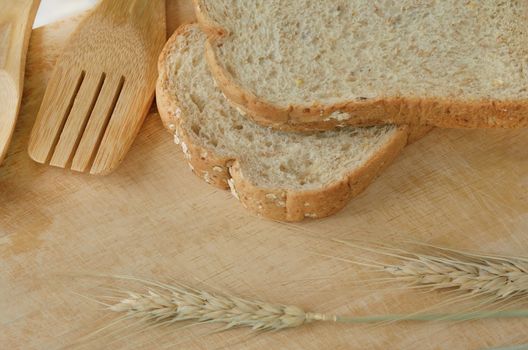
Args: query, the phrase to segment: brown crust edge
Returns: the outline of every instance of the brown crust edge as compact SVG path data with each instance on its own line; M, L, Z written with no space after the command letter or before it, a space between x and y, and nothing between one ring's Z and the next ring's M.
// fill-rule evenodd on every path
M343 124L359 126L387 124L401 124L426 125L447 128L519 128L528 127L528 100L514 101L497 101L491 100L469 101L459 101L451 99L404 97L389 97L378 99L364 99L328 105L321 104L307 105L292 105L285 107L275 105L260 98L240 86L228 71L224 69L215 53L214 46L223 40L228 36L228 32L217 23L213 21L202 11L201 0L193 0L198 21L208 37L206 48L206 58L212 73L220 88L232 103L243 110L255 122L281 130L327 130ZM354 115L347 120L337 121L328 116L337 111Z
M245 178L238 162L234 163L230 171L233 181L233 186L241 201L248 210L271 219L292 222L300 221L306 218L323 218L336 213L345 207L351 199L365 190L399 154L407 142L406 131L400 130L381 150L362 167L348 173L340 180L316 190L299 191L279 189L265 189L255 186Z
M262 188L256 186L245 177L239 162L235 159L218 156L212 151L193 143L191 139L181 127L182 116L177 101L170 94L168 90L168 78L165 63L177 36L185 35L189 25L184 25L178 29L168 41L160 56L158 65L159 75L156 89L158 110L165 127L179 138L184 153L194 173L209 183L223 189L231 188L233 193L250 212L270 219L291 222L300 221L306 218L322 218L333 214L339 211L355 196L362 192L396 157L406 145L409 132L407 126L402 126L379 152L362 167L346 174L342 179L320 189L299 191L278 188L274 189ZM426 129L420 129L422 133Z

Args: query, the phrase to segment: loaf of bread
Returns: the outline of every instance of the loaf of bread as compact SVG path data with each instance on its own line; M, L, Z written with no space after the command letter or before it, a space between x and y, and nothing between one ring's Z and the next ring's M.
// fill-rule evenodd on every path
M194 173L209 183L221 188L230 189L246 208L258 215L273 219L287 221L297 221L307 218L321 218L334 213L343 208L350 199L365 189L400 152L409 139L409 128L405 126L346 127L333 131L299 133L278 131L253 123L228 104L220 91L215 85L204 58L204 46L206 38L197 25L187 25L178 29L168 42L160 58L157 97L158 108L164 124L174 135L176 143L180 145ZM414 135L422 134L424 130L419 128Z
M511 128L528 127L528 1L500 0L400 0L396 1L346 0L313 1L309 0L195 0L199 21L209 37L206 54L214 78L231 103L241 109L259 123L281 129L330 129L340 125L417 124L445 127L484 128L500 127Z

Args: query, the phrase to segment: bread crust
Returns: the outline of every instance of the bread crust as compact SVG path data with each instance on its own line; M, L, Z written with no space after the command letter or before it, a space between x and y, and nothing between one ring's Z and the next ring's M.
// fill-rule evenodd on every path
M351 199L365 190L399 154L407 142L406 132L398 132L381 150L362 167L347 173L342 179L329 184L319 189L302 191L276 188L275 189L263 188L256 186L245 177L242 168L238 162L233 163L230 171L233 182L233 186L242 204L249 210L257 215L280 221L294 222L301 221L306 218L314 219L327 217L336 213L345 207Z
M409 134L409 127L401 126L379 152L361 167L353 170L346 174L339 180L317 189L311 190L296 190L285 188L262 188L251 182L244 174L243 164L239 160L222 156L194 142L181 126L184 116L174 95L170 94L168 73L166 66L172 47L178 36L187 34L188 24L179 28L168 41L160 56L158 65L159 75L156 89L158 110L165 127L177 137L189 164L194 173L209 183L223 189L231 189L234 196L238 198L247 209L256 215L275 220L294 222L309 218L321 218L334 214L340 210L355 196L362 192L397 156L407 143ZM419 136L430 128L419 128L413 133Z
M209 17L200 4L201 0L193 0L198 20L203 30L207 33L206 58L213 76L222 91L230 102L243 110L245 114L257 123L277 129L305 131L312 130L329 130L341 125L365 126L387 124L405 124L435 126L445 128L521 128L528 127L528 100L506 101L487 99L468 101L445 98L423 98L412 96L385 97L370 99L365 98L333 104L320 104L279 106L264 100L240 86L228 71L222 66L214 48L229 37L229 33ZM350 117L346 119L336 120L330 116L336 112L348 113Z

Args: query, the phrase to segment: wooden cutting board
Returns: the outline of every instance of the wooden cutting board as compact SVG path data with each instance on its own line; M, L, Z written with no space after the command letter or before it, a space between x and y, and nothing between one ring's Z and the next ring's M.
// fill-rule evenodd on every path
M365 278L365 270L314 253L353 257L354 251L327 241L331 237L369 239L390 244L405 239L419 240L459 248L528 255L528 130L437 130L413 145L365 192L338 214L327 219L292 225L267 221L251 216L226 192L213 188L194 176L155 113L148 117L136 142L120 168L109 177L94 177L39 165L29 159L26 152L28 137L55 59L79 18L35 30L31 40L22 112L6 162L0 169L0 343L4 349L57 349L100 327L106 313L96 304L73 293L90 293L86 280L64 277L81 273L126 274L165 280L171 278L195 284L197 279L217 288L243 296L296 305L322 312L363 315L416 310L443 298L435 294L425 295L406 291L367 287L356 281ZM99 339L84 348L157 349L172 346L183 349L473 349L527 342L528 320L490 321L452 324L393 324L380 327L313 325L290 331L248 337L245 329L207 336L203 327L169 331L153 330L141 334L131 333L124 339L110 345ZM187 2L169 1L171 32L180 22L193 19Z

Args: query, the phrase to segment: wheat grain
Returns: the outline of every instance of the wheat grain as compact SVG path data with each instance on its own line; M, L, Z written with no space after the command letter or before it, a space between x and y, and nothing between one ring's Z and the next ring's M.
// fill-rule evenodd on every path
M411 286L432 290L454 290L464 293L486 296L493 302L497 302L513 298L519 299L528 296L528 259L520 257L478 254L417 243L415 244L433 251L427 254L415 253L407 250L383 247L370 248L363 245L358 245L348 241L337 241L357 248L373 252L396 259L395 263L383 263L379 261L371 262L371 266L377 267L382 271L390 273L394 278Z
M528 264L521 261L498 261L490 259L477 261L464 260L468 256L455 258L449 257L439 257L423 255L415 255L413 260L404 261L401 265L385 265L385 270L394 276L411 284L430 288L434 290L441 289L453 289L476 294L486 294L499 300L513 296L523 296L528 294Z
M130 315L157 322L169 322L192 321L198 323L220 323L225 324L224 330L235 327L248 327L256 331L274 331L296 327L314 320L326 320L326 316L321 314L307 313L298 307L247 300L240 298L211 293L182 286L166 286L165 290L155 289L150 289L145 293L127 292L128 296L116 304L112 305L109 309L116 312L125 312Z

